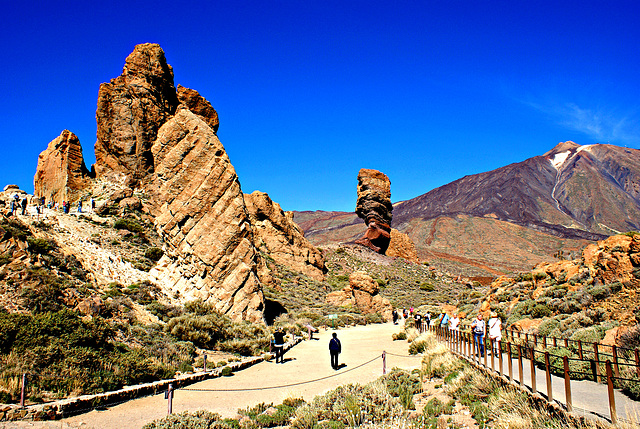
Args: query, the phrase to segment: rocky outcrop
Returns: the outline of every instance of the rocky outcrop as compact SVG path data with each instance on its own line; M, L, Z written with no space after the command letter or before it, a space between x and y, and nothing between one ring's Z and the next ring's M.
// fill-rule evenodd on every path
M100 85L96 115L97 125L97 140L95 146L96 163L95 170L99 177L115 173L119 173L133 179L139 179L149 172L153 171L154 164L151 154L151 147L161 126L173 115L178 104L172 67L167 64L163 50L156 44L142 44L136 46L133 52L127 57L122 74L108 82Z
M387 256L396 257L400 257L417 263L418 257L415 245L409 236L393 228L392 227L390 234L390 241L389 246L386 252Z
M184 107L179 107L175 116L161 128L151 150L154 161L155 174L147 189L151 197L149 209L155 220L156 228L166 244L165 254L151 274L160 286L172 295L179 294L182 300L201 299L214 305L217 310L236 319L258 321L263 319L264 299L256 269L258 254L253 244L254 236L237 175L222 145L210 127L199 117Z
M358 175L358 194L356 210L356 214L366 222L367 230L364 236L356 241L356 243L366 246L379 253L385 254L390 241L392 213L393 207L391 203L390 180L386 175L376 170L365 169L361 169Z
M370 276L363 272L356 271L349 276L349 284L343 290L329 293L326 298L326 302L339 307L346 306L354 306L364 314L378 313L384 317L387 321L391 319L391 315L393 308L388 299L384 298L379 295L379 285Z
M322 253L305 239L303 233L293 220L293 213L283 211L278 203L273 202L267 194L256 190L251 194L245 194L244 198L250 218L254 234L254 242L257 248L270 256L278 263L286 266L292 270L302 273L318 281L323 281L326 270Z
M181 85L177 85L177 95L179 102L183 104L191 111L202 118L211 128L216 134L219 126L218 114L212 106L210 102L203 97L195 90L184 87Z
M37 168L34 180L34 193L36 197L45 197L46 201L52 201L60 204L64 201L74 201L79 198L82 191L91 186L91 178L83 159L82 148L77 136L68 130L64 130L58 137L50 142L46 150L39 155Z

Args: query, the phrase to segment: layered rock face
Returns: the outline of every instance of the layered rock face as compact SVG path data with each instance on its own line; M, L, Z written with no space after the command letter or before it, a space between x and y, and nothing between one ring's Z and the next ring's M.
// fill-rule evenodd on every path
M390 232L390 241L389 246L386 252L386 256L399 257L412 261L417 262L418 258L416 248L414 243L408 235L399 231L394 228L392 228Z
M150 150L160 128L175 112L178 102L171 66L167 64L163 51L158 44L142 44L136 46L133 52L127 57L122 75L100 86L96 115L97 125L97 140L95 146L96 163L95 168L98 177L115 173L119 173L136 180L153 171L154 165Z
M47 201L52 201L60 204L64 201L75 201L80 195L81 191L91 186L91 178L83 160L82 149L77 136L68 130L64 130L58 137L50 142L46 150L39 155L37 168L34 180L34 195L38 197L45 197Z
M391 320L391 316L393 308L388 299L384 298L379 295L379 285L369 275L363 272L354 272L349 277L349 286L346 286L343 290L329 293L326 298L327 303L337 306L346 306L351 305L357 307L363 314L380 313L387 321Z
M155 176L147 187L154 203L149 207L156 220L156 227L167 245L166 254L152 274L161 287L179 293L185 300L198 299L212 303L217 310L235 319L258 321L263 318L264 298L256 270L258 255L253 244L253 234L237 175L222 145L210 127L199 117L184 107L179 107L176 115L161 128L151 150L154 161Z
M356 210L356 214L364 220L367 226L367 230L364 236L356 241L356 243L366 246L379 253L385 254L390 241L392 213L393 207L391 203L390 180L386 175L376 170L366 169L361 169L358 175L358 194Z
M257 248L268 254L278 263L286 266L293 270L303 273L316 280L320 281L324 279L325 266L323 257L321 252L307 241L299 227L293 221L293 213L283 211L278 203L273 202L266 193L256 191L251 194L245 194L244 198L250 218L254 234L254 241Z

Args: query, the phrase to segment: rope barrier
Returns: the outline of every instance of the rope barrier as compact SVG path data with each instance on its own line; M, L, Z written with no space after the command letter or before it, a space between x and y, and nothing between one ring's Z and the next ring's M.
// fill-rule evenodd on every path
M413 358L417 357L421 358L424 356L422 355L405 355L395 354L390 352L386 352L385 351L386 355L400 357L409 358Z
M254 391L276 389L296 386L313 383L342 375L348 372L352 371L369 364L382 357L380 355L368 361L353 368L338 373L323 377L312 380L282 385L275 386L261 387L247 388L237 389L204 389L182 388L176 388L175 390L195 391L200 392L229 392L250 391Z

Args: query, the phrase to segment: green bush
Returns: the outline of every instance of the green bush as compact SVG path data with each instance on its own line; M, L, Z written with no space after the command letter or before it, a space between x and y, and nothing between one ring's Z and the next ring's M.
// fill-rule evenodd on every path
M231 376L233 375L233 371L231 367L227 366L226 366L222 369L221 374L223 376Z
M118 219L114 224L115 229L123 230L127 230L133 233L143 233L143 228L137 221L130 219Z
M219 414L210 412L205 410L200 410L193 412L184 412L177 414L172 414L144 425L142 429L240 429L237 420L226 419L222 419Z
M42 238L28 237L27 239L29 251L32 253L44 255L49 253L52 250L56 248L55 242Z
M145 252L144 257L152 261L157 261L163 256L163 252L160 248L156 247L149 247Z
M552 313L551 309L546 305L542 304L536 304L531 311L531 316L534 318L538 318L547 317L551 315Z

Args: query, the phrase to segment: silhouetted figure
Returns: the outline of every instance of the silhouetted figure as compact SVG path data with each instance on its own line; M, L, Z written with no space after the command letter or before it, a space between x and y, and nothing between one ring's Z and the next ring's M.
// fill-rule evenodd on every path
M282 328L277 328L273 335L274 339L275 363L283 363L283 353L285 333L282 330Z
M332 335L332 338L329 343L329 347L331 359L331 365L334 370L339 369L338 356L341 352L341 345L340 341L337 337L337 333L334 332Z

